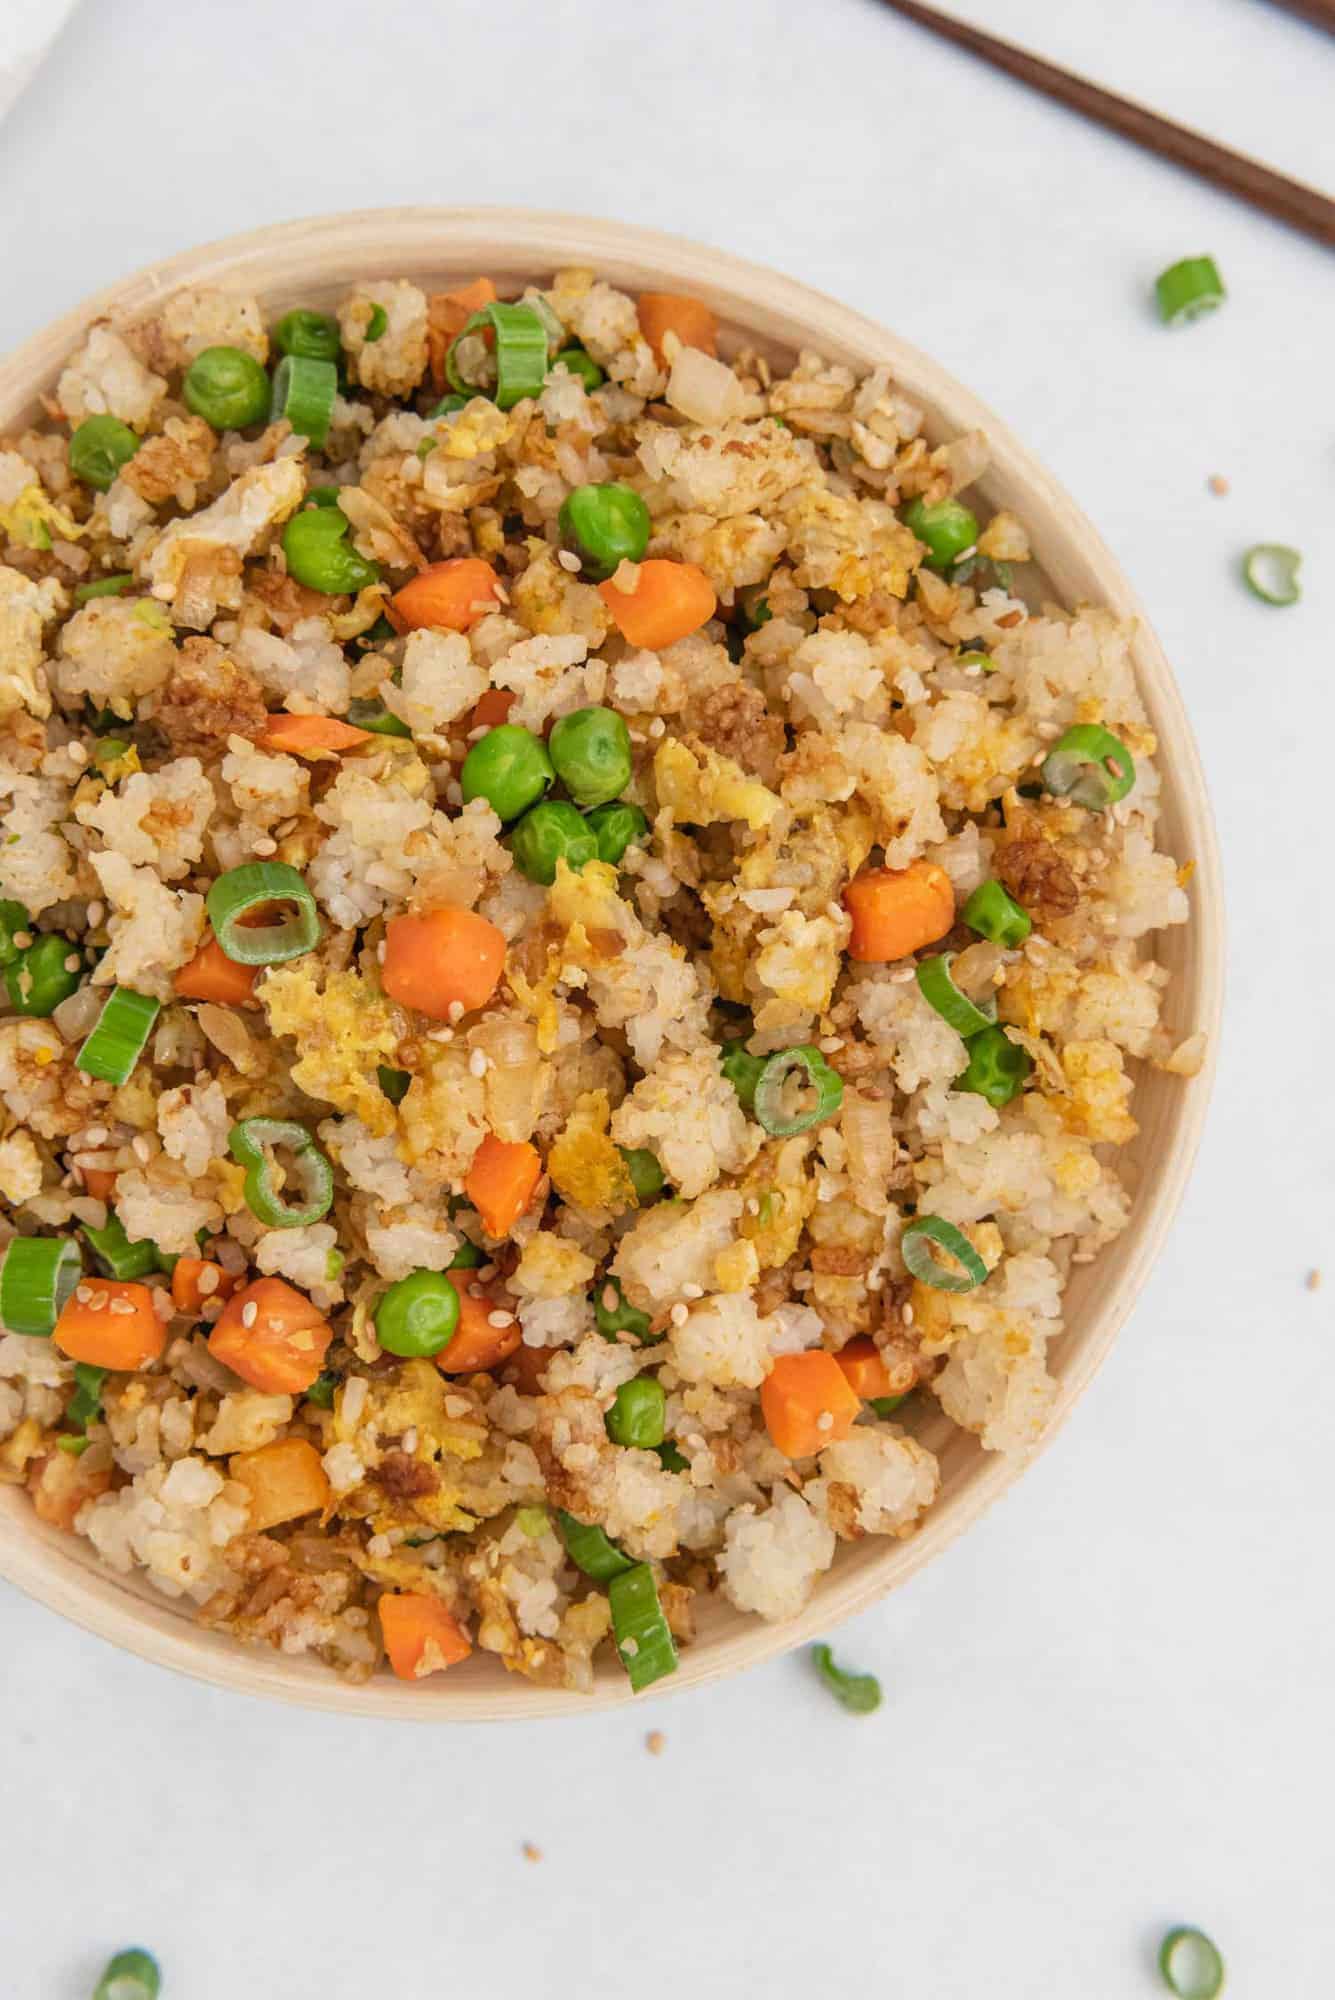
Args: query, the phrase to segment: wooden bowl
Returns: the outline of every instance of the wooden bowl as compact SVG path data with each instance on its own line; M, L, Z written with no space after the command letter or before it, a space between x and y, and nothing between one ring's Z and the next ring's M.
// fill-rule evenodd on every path
M1196 749L1167 661L1134 593L1101 539L1054 480L969 392L917 350L862 316L799 283L725 254L641 228L537 211L411 207L337 215L271 227L185 253L124 280L64 317L0 365L0 435L31 419L91 320L141 312L184 284L233 286L258 294L272 315L297 304L323 307L363 276L408 276L438 289L486 271L505 289L571 264L592 267L619 287L685 291L704 297L721 318L725 347L747 341L780 356L806 346L863 370L882 363L927 411L933 440L979 426L991 441L992 467L980 484L988 506L1013 508L1028 528L1051 595L1067 605L1104 604L1135 625L1134 653L1142 693L1159 739L1163 787L1162 837L1169 851L1194 863L1192 922L1165 935L1159 954L1174 975L1167 1010L1176 1034L1204 1028L1215 1046L1222 989L1222 913L1215 836ZM223 1686L342 1713L429 1721L526 1719L632 1700L616 1658L604 1662L592 1697L536 1688L485 1655L414 1687L380 1675L364 1686L348 1686L316 1660L251 1648L199 1627L170 1601L103 1568L86 1541L40 1524L22 1490L0 1486L0 1573L77 1624L152 1661ZM800 1619L769 1626L716 1602L703 1607L699 1636L665 1691L701 1685L826 1632L910 1577L974 1521L1020 1472L1025 1459L990 1454L939 1415L923 1419L922 1436L941 1455L942 1495L912 1539L845 1545ZM1211 1081L1207 1067L1190 1083L1142 1068L1134 1102L1140 1137L1121 1157L1137 1191L1129 1226L1093 1265L1076 1270L1067 1295L1067 1326L1050 1362L1060 1385L1048 1438L1092 1379L1150 1270L1178 1204L1197 1148Z

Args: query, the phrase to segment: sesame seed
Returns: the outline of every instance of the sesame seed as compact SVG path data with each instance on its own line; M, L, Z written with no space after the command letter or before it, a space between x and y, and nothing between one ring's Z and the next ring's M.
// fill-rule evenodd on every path
M916 978L916 966L910 965L898 968L889 975L889 984L908 984Z
M198 1274L196 1281L196 1287L201 1297L206 1298L216 1292L221 1282L221 1272L213 1264L205 1263Z
M1213 474L1208 481L1208 488L1211 493L1221 497L1226 495L1231 491L1229 479L1221 474Z
M485 1052L481 1049L475 1049L470 1053L469 1062L469 1070L471 1075L477 1078L485 1077L490 1065Z
M681 1289L683 1297L687 1299L698 1299L704 1296L704 1288L696 1282L688 1281L682 1284Z
M73 953L66 957L63 963L65 971L69 973L76 973L80 970L82 961L78 953Z
M446 1044L453 1041L455 1032L453 1028L446 1026L429 1032L426 1038L433 1043Z
M509 1327L514 1323L514 1315L502 1308L487 1314L487 1324L498 1329Z
M661 1756L666 1746L666 1739L664 1733L658 1730L653 1730L648 1733L645 1739L645 1746L650 1755Z
M87 905L86 914L86 921L89 928L96 928L102 924L106 915L105 905L99 900L93 900Z
M173 1301L170 1291L163 1287L157 1287L152 1290L152 1297L154 1310L157 1317L164 1322L171 1319L175 1310Z
M823 1053L830 1054L842 1050L845 1044L842 1037L835 1035L829 1035L820 1040L818 1046Z
M89 1310L94 1312L104 1310L108 1303L108 1295L105 1290L98 1288L93 1289L88 1304Z
M1308 1272L1305 1282L1305 1288L1310 1292L1314 1292L1320 1289L1322 1282L1322 1273L1320 1269L1314 1268Z
M383 965L386 955L386 944L383 940L375 947L375 955L378 963Z
M649 736L656 739L662 737L666 731L666 724L663 718L655 717L650 723L648 729Z
M155 1149L152 1141L144 1134L139 1134L133 1139L131 1148L136 1158L142 1163L146 1164L153 1159Z
M14 944L18 949L23 950L30 948L34 941L32 932L25 930L21 930L14 933L13 940Z
M90 754L85 746L78 742L72 741L66 747L67 754L71 762L77 766L81 766L87 763Z
M637 1656L639 1649L637 1640L633 1637L629 1637L620 1643L620 1651L624 1657L633 1658Z
M669 1318L673 1326L682 1327L687 1323L689 1316L687 1307L681 1303L675 1303L670 1310Z
M966 677L980 677L984 670L980 664L976 662L972 662L963 666L963 672Z
M249 1329L253 1327L258 1316L258 1305L253 1301L248 1301L243 1307L241 1313L241 1321L244 1328Z
M905 1303L902 1309L902 1317L903 1323L907 1326L913 1325L915 1316L913 1307L909 1304Z
M445 787L445 797L447 804L457 808L463 805L463 795L462 788L458 783L452 782Z
M81 1136L81 1142L88 1147L97 1148L105 1144L109 1137L109 1133L106 1127L95 1125L86 1128Z
M1050 721L1045 721L1037 724L1036 733L1041 740L1050 741L1056 738L1061 732L1058 724Z
M539 1863L543 1858L542 1850L532 1842L524 1842L521 1849L523 1857L531 1863Z
M757 1197L753 1196L747 1198L746 1205L747 1214L758 1215L760 1211L760 1202Z
M89 1305L94 1295L93 1290L86 1285L81 1284L76 1287L75 1298L80 1304Z
M111 1297L108 1302L110 1314L114 1316L134 1316L136 1309L131 1301L116 1297Z
M620 1297L616 1286L609 1282L604 1288L601 1295L601 1303L604 1311L610 1313L616 1311L620 1304Z
M572 551L560 550L557 554L557 560L562 568L573 574L577 574L581 566L579 558Z
M457 1000L450 1003L447 1009L447 1020L452 1025L456 1025L463 1017L465 1010L463 1003Z
M253 843L253 850L257 855L268 856L277 852L278 842L266 835L256 838Z
M833 1429L834 1425L833 1413L823 1410L817 1418L817 1428L823 1432Z

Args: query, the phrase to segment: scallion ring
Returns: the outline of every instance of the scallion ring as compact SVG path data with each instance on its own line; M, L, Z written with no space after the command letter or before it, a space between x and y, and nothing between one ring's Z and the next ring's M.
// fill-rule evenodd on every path
M1045 790L1057 797L1066 797L1092 811L1106 810L1127 796L1135 784L1135 765L1130 753L1120 739L1100 724L1079 724L1066 731L1045 758L1041 771Z
M660 1604L654 1572L648 1563L640 1562L610 1579L608 1589L614 1639L634 1693L677 1670L678 1661L677 1649Z
M560 1533L570 1559L583 1574L598 1582L605 1582L634 1568L634 1562L613 1543L602 1528L595 1525L582 1523L566 1511L557 1510L557 1521Z
M74 1366L75 1389L64 1414L67 1422L83 1430L100 1417L102 1408L102 1392L109 1370L103 1367L77 1362Z
M1162 272L1154 283L1161 320L1169 326L1188 323L1217 308L1227 295L1216 264L1210 256L1181 259Z
M1299 579L1302 557L1300 552L1286 545L1260 544L1247 549L1242 559L1242 575L1249 590L1261 601L1272 606L1287 607L1299 601L1301 594Z
M49 1337L83 1273L79 1246L71 1239L16 1237L11 1240L0 1268L0 1323L8 1332L38 1337Z
M835 1662L829 1644L820 1643L811 1648L814 1667L829 1690L845 1709L854 1714L863 1715L875 1712L881 1705L882 1693L880 1683L874 1675L842 1669Z
M271 1228L303 1227L320 1221L333 1205L334 1178L330 1161L316 1145L306 1127L295 1121L253 1117L239 1122L229 1133L228 1148L234 1160L246 1168L243 1193L248 1207L260 1222ZM277 1169L274 1154L280 1149L291 1155L292 1169L300 1184L300 1195L289 1200L274 1180Z
M788 1136L806 1131L839 1111L843 1097L843 1080L816 1048L810 1045L802 1045L775 1053L767 1059L755 1083L754 1096L754 1116L764 1130L774 1136ZM800 1110L785 1110L784 1102L787 1086L801 1071L807 1083L816 1093L815 1102Z
M540 395L547 374L549 343L548 329L532 305L495 302L470 317L446 354L446 373L452 388L459 394L479 393L480 382L467 379L461 367L470 360L467 347L460 356L461 343L482 344L477 338L488 326L495 336L495 400L499 408L506 411L522 399Z
M1165 1984L1179 2000L1215 2000L1223 1988L1225 1972L1222 1956L1210 1938L1194 1927L1178 1927L1168 1932L1161 1945L1158 1957L1159 1968Z
M220 876L209 890L206 903L209 920L222 951L236 963L262 965L280 964L310 951L319 941L321 929L314 896L299 873L284 862L247 863ZM250 926L242 922L248 913L276 903L294 906L279 922Z
M981 1006L974 1003L955 985L951 970L954 953L946 952L920 961L915 970L920 991L931 1007L959 1034L966 1039L993 1024L996 1016L996 1001L990 998Z
M274 372L269 415L271 422L286 418L295 434L306 438L317 450L326 443L338 390L337 370L333 362L286 354Z
M987 1267L968 1239L957 1227L940 1217L927 1215L917 1217L906 1225L901 1235L900 1248L905 1265L913 1277L935 1289L955 1293L966 1293L983 1284L988 1276ZM946 1269L933 1254L933 1247L942 1251L960 1266L959 1274Z
M161 1002L156 998L117 986L110 993L94 1026L75 1056L75 1065L86 1074L119 1087L126 1083L145 1047L161 1008Z
M161 1256L156 1244L148 1240L130 1240L120 1219L113 1213L102 1228L84 1227L82 1233L96 1259L110 1277L120 1280L138 1279L161 1268Z

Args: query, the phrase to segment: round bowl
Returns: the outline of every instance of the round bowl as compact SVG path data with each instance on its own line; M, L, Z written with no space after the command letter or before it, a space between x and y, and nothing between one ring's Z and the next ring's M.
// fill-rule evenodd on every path
M1159 956L1172 972L1168 1021L1179 1035L1203 1028L1209 1037L1206 1068L1190 1083L1140 1066L1135 1101L1140 1136L1122 1156L1136 1196L1126 1231L1089 1266L1075 1270L1067 1296L1067 1327L1050 1360L1059 1388L1045 1443L1095 1376L1165 1239L1194 1159L1208 1098L1222 989L1222 915L1215 835L1195 745L1167 660L1130 585L1096 532L1050 475L975 397L920 352L880 326L793 280L718 251L631 226L522 209L465 210L417 206L334 215L270 227L192 250L143 270L87 301L0 362L0 435L31 419L91 320L143 311L183 284L228 285L257 293L272 315L296 304L324 306L359 277L402 274L440 289L483 271L517 285L562 266L587 265L624 289L673 289L703 296L720 317L725 351L744 340L776 356L807 347L863 370L882 363L927 412L932 439L980 427L991 441L992 466L979 485L989 506L1014 509L1028 527L1049 595L1066 605L1101 603L1132 623L1139 684L1159 741L1163 784L1162 836L1169 850L1195 862L1192 921L1163 937ZM87 1542L39 1523L23 1491L0 1486L0 1573L46 1605L135 1654L219 1685L344 1714L428 1721L529 1719L629 1701L628 1683L614 1657L603 1664L592 1696L545 1689L511 1676L488 1654L414 1687L380 1675L361 1687L346 1684L319 1661L251 1648L196 1625L186 1610L101 1566ZM942 1494L913 1538L845 1545L799 1619L769 1626L713 1600L702 1608L699 1636L664 1692L699 1686L818 1636L904 1582L959 1535L1016 1478L1029 1457L990 1454L938 1414L920 1433L941 1456Z

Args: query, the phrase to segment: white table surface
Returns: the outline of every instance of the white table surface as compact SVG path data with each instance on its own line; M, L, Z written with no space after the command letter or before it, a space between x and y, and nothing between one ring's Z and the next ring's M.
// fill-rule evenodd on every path
M5 221L0 345L142 261L274 218L413 199L529 203L648 221L778 264L892 324L971 383L1063 477L1127 564L1180 671L1221 820L1235 963L1222 1070L1201 1165L1159 1270L1098 1384L1061 1437L1002 1506L914 1584L839 1634L839 1654L882 1675L888 1702L875 1720L851 1721L792 1656L728 1685L609 1719L429 1732L274 1709L180 1681L116 1653L0 1587L5 1807L0 1813L0 1989L14 2000L83 2000L107 1951L137 1938L161 1953L168 2000L318 2000L725 1995L1134 2000L1157 1990L1151 1948L1169 1922L1199 1922L1221 1941L1239 1997L1330 1992L1333 1405L1332 872L1335 263L1328 254L1091 130L860 0L642 0L616 7L516 0L231 0L214 10L147 0L88 0L0 132ZM1314 181L1335 184L1335 44L1257 0L991 0L991 25ZM1226 312L1181 334L1156 326L1146 292L1163 264L1211 250L1232 288ZM1235 582L1237 552L1260 539L1306 548L1305 601L1289 612L1260 607Z

